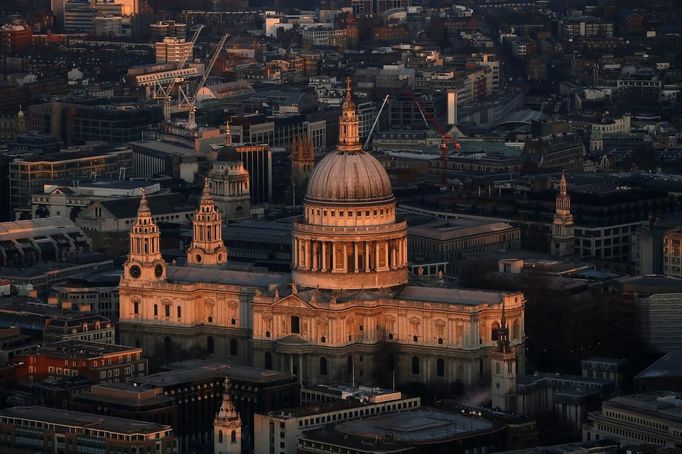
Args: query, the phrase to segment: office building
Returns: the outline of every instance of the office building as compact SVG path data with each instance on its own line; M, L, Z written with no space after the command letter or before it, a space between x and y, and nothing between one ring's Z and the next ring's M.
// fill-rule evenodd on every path
M100 414L85 413L46 407L14 407L0 410L0 447L11 452L33 452L37 450L44 452L87 452L95 454L105 454L113 452L153 452L159 454L175 454L179 452L170 426L153 423L145 423L133 420L104 416Z
M132 169L132 150L126 147L116 148L95 149L87 151L63 152L51 154L15 158L9 165L10 201L11 207L17 219L31 219L31 211L32 195L43 191L45 184L49 184L59 180L71 180L81 177L111 179L118 179L121 174Z
M583 441L599 440L606 438L618 440L622 446L647 444L662 448L668 448L674 451L682 449L682 418L680 414L682 401L676 393L668 393L638 394L615 397L603 402L600 410L589 413L589 423L583 427Z
M167 63L173 63L177 64L184 61L191 59L193 51L192 42L179 37L165 37L163 41L155 43L156 64Z
M21 381L39 381L49 377L82 377L94 383L130 383L147 374L147 359L142 358L142 349L138 348L99 342L75 340L68 340L44 345L40 351L21 357L17 357L14 363L17 368L16 376Z

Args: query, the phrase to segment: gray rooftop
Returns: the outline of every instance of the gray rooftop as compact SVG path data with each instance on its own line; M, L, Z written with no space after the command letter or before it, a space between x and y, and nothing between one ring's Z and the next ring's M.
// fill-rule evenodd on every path
M422 443L438 440L452 439L470 433L490 430L494 428L494 423L484 418L423 408L413 411L387 414L339 423L333 428L338 432L345 435L361 437L366 439L389 438L401 444Z
M473 236L497 233L517 229L509 224L502 222L492 222L467 219L459 219L455 220L439 220L430 223L412 227L408 227L408 235L441 241L446 241L466 238Z
M198 359L173 363L163 366L168 370L139 379L139 384L161 387L173 386L198 380L206 380L215 377L226 377L231 380L265 384L275 382L292 380L293 376L285 373L272 370L216 362Z
M507 293L490 291L428 287L410 286L406 286L396 297L396 299L411 301L455 304L468 305L493 304L500 304Z
M37 406L26 407L22 406L0 410L0 418L17 418L27 420L46 422L60 426L85 428L94 429L121 434L131 435L138 434L153 434L157 432L171 430L171 426L152 423L88 413Z
M169 266L167 272L167 278L169 282L188 283L203 283L246 286L256 288L267 288L270 286L276 286L283 285L290 282L290 275L288 274L257 272L250 272L220 269L209 269L201 267L179 266Z

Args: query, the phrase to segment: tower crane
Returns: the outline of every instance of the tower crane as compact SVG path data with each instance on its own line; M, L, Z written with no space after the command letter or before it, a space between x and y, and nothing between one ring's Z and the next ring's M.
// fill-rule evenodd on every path
M461 146L459 142L449 134L436 118L424 109L421 103L411 90L406 93L417 107L427 127L432 127L441 134L441 139L440 149L441 153L441 166L443 171L442 178L442 186L447 189L447 163L448 143L452 141L454 150L457 151L461 150Z
M188 129L196 129L196 105L197 97L200 91L205 85L216 62L218 57L223 49L226 42L230 34L225 34L221 39L215 49L204 71L204 75L195 90L193 95L190 98L185 91L180 89L181 101L178 107L181 111L188 110Z
M165 86L157 81L156 83L154 99L162 99L163 105L163 116L166 123L170 122L171 116L171 97L176 85L184 82L184 78L177 77L173 79ZM195 29L191 41L190 51L186 53L176 65L176 69L184 69L192 55L192 51L204 26L205 25L198 25Z

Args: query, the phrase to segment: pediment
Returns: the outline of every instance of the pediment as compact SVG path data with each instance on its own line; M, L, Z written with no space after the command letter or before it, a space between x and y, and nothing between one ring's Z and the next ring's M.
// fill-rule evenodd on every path
M296 294L290 294L280 299L273 304L273 306L281 307L296 308L314 308L311 304L300 297Z

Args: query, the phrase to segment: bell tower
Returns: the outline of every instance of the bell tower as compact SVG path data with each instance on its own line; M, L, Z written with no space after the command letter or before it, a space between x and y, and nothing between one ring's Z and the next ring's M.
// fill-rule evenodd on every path
M124 266L124 272L123 279L134 281L148 282L166 279L166 263L162 257L160 250L160 232L153 219L146 195L143 190L135 222L130 233L130 252Z
M573 217L571 213L571 202L570 197L567 192L567 186L565 174L562 174L560 185L560 191L556 199L556 208L552 228L551 251L551 255L559 257L574 255L574 224Z
M505 310L505 305L503 299L500 326L498 333L498 342L497 349L492 355L491 392L493 409L499 409L503 411L512 412L516 410L516 376L517 362L516 355L510 345Z
M199 207L195 213L193 224L193 240L187 252L187 260L189 264L197 266L217 266L224 265L227 261L227 249L224 244L222 238L222 218L214 203L209 191L209 182L206 178Z
M214 454L241 454L241 437L242 425L240 417L233 404L230 392L230 382L226 377L224 387L223 400L219 411L214 421Z

